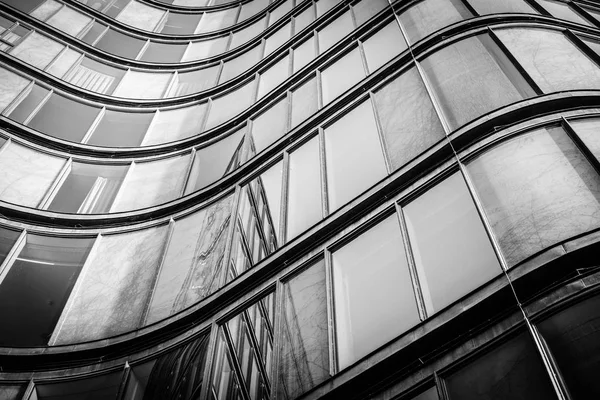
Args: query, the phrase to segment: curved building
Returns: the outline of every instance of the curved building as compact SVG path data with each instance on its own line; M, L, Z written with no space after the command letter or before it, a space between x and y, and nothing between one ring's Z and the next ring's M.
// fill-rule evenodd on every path
M600 4L591 1L513 0L1 0L0 5L0 400L240 400L342 399L461 400L548 399L575 400L600 398L600 159Z

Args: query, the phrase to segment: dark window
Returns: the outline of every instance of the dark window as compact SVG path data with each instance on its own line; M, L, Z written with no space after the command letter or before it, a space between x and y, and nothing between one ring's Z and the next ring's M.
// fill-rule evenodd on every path
M35 390L38 400L111 400L116 398L122 375L122 371L109 374L62 383L50 384L35 384Z
M181 59L186 49L187 44L163 43L150 41L141 58L142 61L156 62L161 63L178 63Z
M176 34L180 35L185 34L193 34L200 20L202 14L198 13L182 13L168 12L167 20L161 32L168 34Z
M135 58L145 44L144 40L133 37L112 29L109 29L94 46L109 53L131 59L135 59Z
M6 228L0 226L0 266L2 264L17 240L21 232Z
M153 117L154 113L136 113L123 111L107 110L96 128L87 143L94 145L112 147L134 147L140 145Z

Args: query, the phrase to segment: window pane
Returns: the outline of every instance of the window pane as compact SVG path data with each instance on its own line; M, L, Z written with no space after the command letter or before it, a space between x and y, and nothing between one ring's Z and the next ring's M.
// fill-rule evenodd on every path
M561 32L519 28L520 29L503 29L496 32L498 36L544 93L565 90L600 88L600 69L591 60L574 46Z
M600 394L600 385L597 378L597 372L600 366L600 332L598 323L600 319L600 297L594 297L573 306L547 319L539 324L539 329L547 343L554 359L558 365L561 375L566 382L572 399L576 400L598 398Z
M108 212L124 178L129 165L98 165L73 162L68 176L58 191L48 208L50 210L59 212L85 214L91 214L104 213Z
M241 393L240 385L233 367L232 357L227 345L223 332L220 332L217 338L215 357L211 387L211 400L240 400L244 399Z
M469 0L469 2L478 13L482 15L486 14L501 13L523 13L540 14L523 0L496 0L492 1L486 0Z
M88 31L83 37L81 40L91 45L97 40L101 33L105 32L104 31L107 27L97 21L94 21L92 26Z
M227 121L250 106L254 99L255 82L254 80L247 83L233 91L225 95L212 100L208 120L206 124L206 130L210 129Z
M19 236L21 232L11 229L0 226L0 264L1 266L5 259L13 247Z
M183 190L185 175L188 169L191 155L187 154L182 156L178 156L150 162L137 163L131 167L111 208L111 212L118 212L134 210L161 204L175 199L180 197Z
M73 68L64 78L64 80L84 89L104 94L110 94L118 84L125 73L125 70L116 68L100 62L87 58L83 58L80 64Z
M291 127L294 128L312 115L318 111L318 98L316 78L314 76L299 87L292 91L292 104Z
M499 275L502 271L461 174L457 172L432 188L406 206L404 210L409 236L427 310L429 316Z
M94 241L93 238L78 239L72 238L61 238L28 234L25 245L13 263L5 277L0 284L0 318L3 322L0 332L0 345L5 346L29 346L46 345L50 337Z
M61 383L51 384L36 384L34 394L36 397L32 396L31 399L37 398L39 400L55 400L106 399L112 399L116 398L123 373L120 371L111 374Z
M260 82L258 92L258 99L262 98L266 94L279 85L288 78L289 74L289 69L290 65L289 56L286 56L280 60L260 75Z
M2 112L17 96L27 85L29 82L28 80L12 72L0 67L0 112Z
M357 25L360 26L372 17L378 13L382 10L388 7L390 3L386 0L362 0L356 4L352 7L353 9Z
M26 392L27 386L26 384L20 384L16 383L14 384L0 384L0 398L4 400L21 400Z
M288 40L290 39L291 35L291 23L288 23L279 28L275 33L271 35L266 39L265 48L265 53L264 51L265 56L270 54L282 45ZM292 4L288 2L283 4Z
M371 73L376 70L406 49L407 47L397 22L393 20L366 40L364 41L363 46L368 66ZM368 0L362 1L367 2Z
M286 2L288 1L282 3L276 8L274 10L270 11L269 22L269 27L281 18L286 14L291 11L294 5L293 2Z
M536 253L556 243L600 226L600 181L596 172L560 127L539 129L507 141L481 155L468 165L468 169L506 260L511 266Z
M0 154L0 200L28 207L36 207L42 199L67 160L39 152L12 142L4 145Z
M252 126L252 136L254 140L255 149L257 153L263 150L282 136L287 132L288 108L288 101L286 96L269 109L253 119Z
M583 18L570 8L567 4L560 2L548 0L538 0L541 5L554 16L558 18L567 20L572 22L589 26L594 26Z
M410 42L414 43L434 32L435 32L454 23L471 17L472 15L462 3L458 0L424 0L406 10L400 14L399 18L407 33Z
M100 110L99 109L53 93L28 124L32 128L55 137L75 142L80 142L94 121Z
M182 96L194 93L197 93L216 86L217 76L220 66L215 66L193 71L178 73L175 78L174 82L169 91L165 97L173 97Z
M238 31L234 32L231 40L230 49L234 49L241 45L246 43L252 39L263 33L266 28L266 21L267 17L266 16L248 26Z
M259 61L261 57L262 49L261 45L258 45L248 50L245 50L242 54L234 58L228 60L224 62L223 68L219 79L219 83L225 82L243 73L248 69Z
M223 28L228 27L234 24L238 13L239 7L229 8L230 9L221 10L213 12L204 13L195 33L201 33L215 31Z
M161 33L168 34L182 35L187 34L193 34L200 21L201 15L202 14L182 13L169 12L164 26L161 30Z
M298 46L293 49L293 69L294 73L301 69L313 60L314 60L316 51L314 37L310 36L308 39Z
M165 259L157 280L146 320L146 324L154 323L178 312L198 302L218 289L222 283L222 268L232 205L232 195L189 216L176 221Z
M568 122L586 146L597 159L600 160L600 119L596 118L588 118L584 119L576 120Z
M416 69L412 68L376 92L374 98L380 120L388 154L392 169L396 170L444 138L445 134L436 112L427 93L424 85Z
M103 236L99 238L97 250L86 268L85 274L81 278L80 288L72 300L70 307L64 315L61 330L55 333L55 344L65 344L99 339L114 336L140 327L142 315L148 302L167 236L168 228L164 226L122 234Z
M57 56L64 47L63 45L52 39L46 37L36 32L31 32L23 41L13 48L10 54L26 63L38 68L43 69Z
M348 34L354 29L352 18L350 11L346 11L345 13L339 16L318 32L319 44L319 52L322 54Z
M323 89L323 104L326 105L334 99L364 78L366 76L358 48L356 48L322 71L321 78Z
M110 28L101 38L95 46L99 49L115 55L131 59L135 59L135 58L145 44L144 40L130 36Z
M506 105L536 95L533 91L515 68L488 35L480 35L475 37L471 37L444 48L425 59L422 64L428 79L432 86L439 103L450 126L453 130L484 114ZM487 90L480 90L483 86Z
M298 34L300 32L304 29L315 20L315 10L313 5L308 6L305 10L298 14L294 18L294 34Z
M437 400L439 399L437 391L437 389L435 386L430 388L424 392L411 399L413 400Z
M343 369L418 323L419 318L401 235L396 215L394 214L361 235L340 249L333 252L333 271L337 342L339 368Z
M242 145L244 140L245 126L243 128L228 136L206 147L197 150L192 169L186 189L186 194L204 188L237 168L241 162Z
M69 7L64 6L55 14L50 17L46 22L50 25L68 34L68 35L77 36L92 20L92 18L84 14Z
M281 330L281 342L279 374L279 399L293 399L330 377L329 372L329 347L328 330L327 293L325 273L325 262L322 260L289 281L284 287L284 297L283 318Z
M330 126L325 129L325 144L327 168L327 177L330 212L334 211L361 193L387 175L386 168L372 108L371 102L367 100Z
M187 44L163 43L150 41L141 58L142 61L145 61L161 63L178 63L181 59L187 47Z
M33 85L30 91L20 101L16 107L10 112L9 116L12 120L17 122L22 123L30 116L33 111L48 94L50 91L37 85Z
M214 56L221 53L225 51L229 38L227 36L201 41L191 43L188 48L182 59L182 62L197 60Z
M104 115L100 122L87 142L87 144L110 147L136 147L140 145L154 115L153 113L138 113L123 111L110 110L106 109Z
M148 146L166 143L187 138L200 133L202 120L206 111L206 103L172 110L158 111L147 134L145 135L141 145Z
M63 78L65 74L69 71L82 55L82 54L68 47L58 58L48 69L47 72L59 78Z
M151 99L162 98L169 83L172 77L172 73L163 73L145 72L133 71L131 70L126 73L118 87L114 91L113 96L119 97L141 99Z
M156 8L150 7L134 0L131 0L124 8L122 12L115 18L127 25L148 31L153 31L163 17L165 11Z
M551 399L556 397L540 358L531 339L524 333L514 339L497 347L490 352L480 357L445 380L450 399L471 400L538 399Z
M319 146L318 137L314 137L298 149L291 153L289 157L289 196L287 230L287 239L290 240L309 227L322 219L322 212Z

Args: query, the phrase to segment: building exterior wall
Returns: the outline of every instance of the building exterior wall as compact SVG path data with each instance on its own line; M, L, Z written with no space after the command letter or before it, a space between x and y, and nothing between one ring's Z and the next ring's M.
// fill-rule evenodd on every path
M598 397L600 273L597 269L600 215L600 9L590 1L527 0L0 0L0 399L438 399L586 399Z

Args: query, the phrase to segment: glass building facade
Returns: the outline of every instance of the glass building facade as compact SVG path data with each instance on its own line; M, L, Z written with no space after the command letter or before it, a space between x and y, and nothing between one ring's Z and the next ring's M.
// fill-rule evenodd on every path
M600 5L593 1L514 0L0 0L0 400L240 400L345 399L454 400L548 399L577 400L600 398L600 150Z

